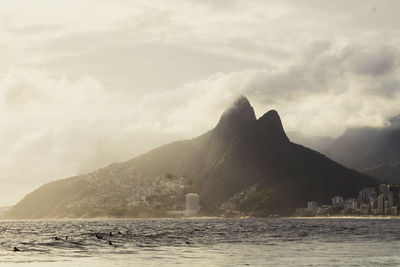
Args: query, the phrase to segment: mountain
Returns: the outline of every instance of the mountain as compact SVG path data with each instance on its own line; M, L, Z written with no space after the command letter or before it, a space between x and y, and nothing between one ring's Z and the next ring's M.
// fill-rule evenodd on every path
M318 136L308 135L300 132L294 131L290 131L292 132L287 132L287 134L292 142L305 146L317 151L322 151L332 144L335 139L330 137Z
M398 124L398 118L396 117L391 120L392 124L389 127L379 128L364 127L348 129L329 146L321 152L344 165L357 170L386 181L394 183L400 183L400 128Z
M165 216L165 210L178 210L184 208L184 195L189 192L196 192L200 194L203 215L220 214L222 206L233 198L243 194L247 196L234 209L260 216L264 216L272 213L289 214L296 207L303 207L307 201L312 200L329 204L331 196L340 195L347 197L355 196L360 188L368 186L378 186L377 180L344 167L319 153L291 142L285 133L278 113L272 109L257 119L253 109L248 100L242 95L228 110L224 112L215 128L194 139L174 142L160 147L128 161L114 164L91 173L56 181L46 184L29 194L7 213L7 218L36 218L117 217L132 217Z

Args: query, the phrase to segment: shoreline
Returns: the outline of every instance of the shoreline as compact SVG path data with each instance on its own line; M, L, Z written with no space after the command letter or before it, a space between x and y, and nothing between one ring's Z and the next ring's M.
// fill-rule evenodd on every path
M400 219L400 216L392 216L388 215L390 216L314 216L310 217L302 216L286 217L282 217L280 218L285 218L304 219Z
M196 220L219 219L235 219L239 220L254 219L301 219L305 220L320 219L400 219L400 216L392 216L387 216L309 216L311 217L303 216L292 216L270 217L234 217L212 216L186 217L146 217L148 218L142 217L134 218L130 217L124 218L97 217L91 218L29 218L23 219L24 218L17 219L7 218L0 218L0 222L9 221L113 221L136 220Z

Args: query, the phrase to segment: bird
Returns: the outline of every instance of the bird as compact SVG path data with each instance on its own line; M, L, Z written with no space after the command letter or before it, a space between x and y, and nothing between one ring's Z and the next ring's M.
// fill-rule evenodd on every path
M192 244L194 243L190 241L186 241L186 244Z
M16 252L17 252L21 250L16 247L14 247L13 251Z
M119 230L118 233L118 234L122 234Z
M109 241L109 245L113 245L112 241Z
M54 239L56 240L60 240L60 238L56 236Z
M65 236L65 240L68 240L68 237L70 236Z
M113 236L112 232L109 232L109 235L112 236Z
M100 235L96 233L95 235L97 239L102 239L104 238Z

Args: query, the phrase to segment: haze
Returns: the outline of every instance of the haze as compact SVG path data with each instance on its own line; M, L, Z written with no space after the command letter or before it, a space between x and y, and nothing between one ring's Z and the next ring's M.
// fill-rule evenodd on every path
M27 193L48 181L90 171L116 161L126 160L157 146L178 139L194 137L212 128L225 108L239 95L245 94L253 104L258 116L272 108L279 110L286 131L296 130L308 134L326 136L338 136L347 126L384 126L391 117L400 113L399 96L400 21L398 17L399 1L153 1L93 1L15 1L0 3L0 115L0 206L15 204Z

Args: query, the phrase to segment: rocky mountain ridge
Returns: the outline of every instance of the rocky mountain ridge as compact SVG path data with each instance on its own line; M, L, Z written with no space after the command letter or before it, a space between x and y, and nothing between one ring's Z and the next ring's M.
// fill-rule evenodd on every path
M144 217L165 216L165 211L183 209L185 193L195 192L200 194L202 208L200 212L205 215L221 214L221 205L257 183L256 191L249 190L243 203L236 207L240 212L263 216L273 213L290 214L295 207L304 206L306 201L313 200L326 204L333 195L353 196L361 187L378 185L377 180L348 169L317 152L291 142L285 132L278 113L272 109L257 119L247 98L241 96L222 116L214 129L194 139L174 142L155 149L128 161L114 164L91 173L56 181L46 184L29 194L7 213L7 218L69 218L114 217Z

